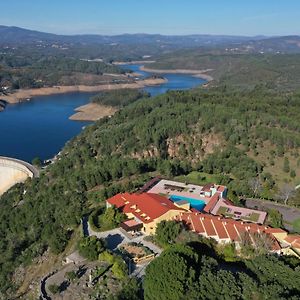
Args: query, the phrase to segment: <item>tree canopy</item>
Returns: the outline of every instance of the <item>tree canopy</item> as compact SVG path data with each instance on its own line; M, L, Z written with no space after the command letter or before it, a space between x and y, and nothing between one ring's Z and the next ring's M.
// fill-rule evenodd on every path
M144 295L146 300L171 299L194 299L192 300L201 299L297 299L300 293L300 282L299 267L293 268L284 262L274 256L258 256L250 260L244 260L240 266L229 264L216 259L206 254L195 254L195 250L188 246L182 246L174 245L164 251L160 257L150 263L146 270L146 276L144 282Z
M95 236L90 236L92 237L85 237L80 240L78 244L79 253L84 257L90 260L97 260L100 253L104 251L105 249L105 244L106 246L105 240L101 239L99 239Z

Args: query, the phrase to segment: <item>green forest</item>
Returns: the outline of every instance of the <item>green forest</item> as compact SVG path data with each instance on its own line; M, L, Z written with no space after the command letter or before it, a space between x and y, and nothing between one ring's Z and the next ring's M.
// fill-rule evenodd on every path
M150 94L140 90L132 89L123 89L119 90L115 90L102 92L92 97L91 98L91 102L94 103L102 105L111 106L121 108L126 106L136 101L141 98L145 98L150 97Z
M100 61L90 61L76 58L61 56L52 56L41 53L28 54L24 53L21 55L14 53L2 53L0 56L0 82L1 86L6 86L13 90L23 88L37 88L46 86L61 85L68 85L84 83L87 84L87 75L91 75L88 78L91 86L93 84L100 84L114 79L102 77L104 73L112 74L124 74L125 71L116 66Z
M290 266L288 263L275 257L259 256L253 259L241 261L233 264L227 263L203 251L205 248L201 242L192 242L187 245L173 245L147 267L144 285L144 299L151 300L167 299L165 300L200 299L299 299L300 290L299 289L300 280L299 273L299 267Z
M159 223L154 240L164 248L164 252L147 267L144 282L144 299L151 300L215 299L298 299L300 292L300 279L299 274L300 262L297 258L285 257L278 257L259 254L258 249L249 249L246 245L242 245L242 256L236 256L236 250L234 245L229 244L221 246L214 241L185 230L184 226L172 221Z
M179 69L202 70L208 70L207 74L212 76L214 80L211 85L225 84L242 88L252 88L256 85L263 83L269 88L275 90L294 90L300 88L299 82L300 76L300 54L294 54L236 54L224 53L224 51L213 53L213 51L208 52L191 49L187 50L182 50L161 56L155 63L147 65L149 68L160 69Z

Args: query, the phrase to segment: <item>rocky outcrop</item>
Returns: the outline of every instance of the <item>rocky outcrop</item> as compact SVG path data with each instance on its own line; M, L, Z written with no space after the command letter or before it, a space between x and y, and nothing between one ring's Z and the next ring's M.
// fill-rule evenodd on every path
M223 148L226 144L222 136L214 133L209 133L205 134L181 135L171 138L166 139L166 147L165 151L170 158L188 159L189 161L193 162L201 160L206 157L206 155L213 153L216 149ZM159 151L156 146L152 145L147 149L141 152L134 152L131 156L138 159L157 157L159 156Z

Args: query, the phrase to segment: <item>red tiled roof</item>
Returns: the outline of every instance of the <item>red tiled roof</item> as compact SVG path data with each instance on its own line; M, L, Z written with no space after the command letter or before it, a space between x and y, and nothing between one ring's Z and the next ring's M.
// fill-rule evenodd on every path
M247 235L253 243L255 235L267 234L271 238L272 242L272 250L276 251L281 249L280 245L276 239L272 234L278 232L282 233L286 232L284 230L275 228L268 227L261 225L239 221L201 213L185 212L187 213L181 213L180 216L175 219L181 221L185 221L188 227L192 230L200 234L205 234L209 237L215 238L221 240L228 239L234 242L239 242L242 235ZM297 244L298 246L298 238L300 243L300 237L297 238ZM289 239L292 243L295 239Z
M239 236L240 236L247 231L248 231L245 225L246 223L242 221L236 221L234 224L235 227L238 232Z
M227 239L229 237L227 233L226 232L226 231L222 222L219 222L219 218L217 221L217 219L213 219L212 221L215 229L216 230L218 235L220 239Z
M272 241L272 250L275 251L281 250L281 247L278 241L272 236L271 235Z
M156 177L152 179L143 186L138 192L139 194L145 192L146 192L150 189L162 179L160 177Z
M185 212L185 210L174 205L172 201L165 197L155 194L147 193L137 194L133 194L125 193L123 194L118 194L106 200L108 203L117 207L121 209L125 213L131 213L143 222L146 223L150 223L155 219L163 215L167 212L171 210L176 210Z
M188 229L192 231L196 231L195 230L191 221L191 216L189 214L181 213L176 217L174 218L175 220L183 222Z
M205 231L208 237L209 236L217 236L217 234L213 226L210 218L203 218L202 220L201 218L201 223L202 223L205 229Z
M254 233L260 232L262 229L258 224L252 223L247 223L246 227L249 232Z
M226 188L225 186L218 186L217 191L220 192L224 192Z
M300 235L287 235L287 238L286 236L285 241L289 243L293 247L300 249Z
M141 224L142 223L138 223L136 220L132 219L131 220L127 220L122 223L126 225L129 227L131 227L136 226Z
M126 197L125 199L121 194L117 194L112 197L106 200L106 201L112 205L117 206L115 207L120 208L124 206L125 206ZM124 196L126 195L125 193Z
M198 221L199 219L198 214L191 214L190 217L191 222L193 227L195 231L195 232L200 233L205 233L205 229L202 223Z
M265 232L270 233L286 233L286 231L280 228L277 228L267 227L261 226L264 227Z
M202 189L202 191L209 192L210 190L210 188L214 187L214 184L213 183L209 183L205 185L204 185Z
M234 225L234 224L227 222L223 222L225 228L228 234L231 241L237 241L239 240L239 236Z
M211 198L207 205L204 207L204 211L207 213L208 213L214 208L217 203L219 199L219 193L215 193Z

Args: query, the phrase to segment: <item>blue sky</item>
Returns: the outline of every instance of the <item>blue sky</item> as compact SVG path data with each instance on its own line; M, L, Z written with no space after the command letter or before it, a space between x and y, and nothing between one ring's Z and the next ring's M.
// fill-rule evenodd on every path
M262 35L281 35L300 34L300 0L164 0L11 0L7 1L1 0L1 7L0 24L17 26L49 32L66 34L85 33L94 33L111 35L122 33L198 34Z

